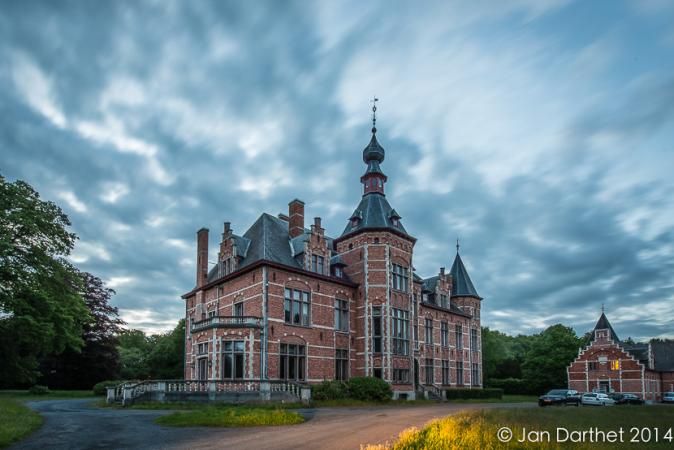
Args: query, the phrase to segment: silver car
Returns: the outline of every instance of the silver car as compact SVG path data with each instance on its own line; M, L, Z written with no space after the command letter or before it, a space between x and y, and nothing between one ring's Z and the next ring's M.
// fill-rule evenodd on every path
M602 393L584 393L581 398L581 404L584 405L609 406L613 406L616 402L606 394Z
M663 394L662 401L664 403L674 403L674 392L667 392Z

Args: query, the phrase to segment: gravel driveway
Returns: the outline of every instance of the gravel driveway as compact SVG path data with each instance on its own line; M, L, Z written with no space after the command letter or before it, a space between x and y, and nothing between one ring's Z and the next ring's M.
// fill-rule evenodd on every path
M530 407L536 405L527 403L511 404L472 404L454 405L446 403L427 406L386 406L366 408L327 408L298 410L310 420L300 425L275 427L233 428L176 428L160 426L153 423L155 418L172 412L168 411L97 408L91 405L91 399L83 400L56 400L28 402L29 406L40 413L46 419L43 427L28 438L13 446L12 449L166 449L303 449L358 449L361 443L380 443L393 440L401 430L410 426L421 426L431 419L448 415L461 411L496 407L503 408Z

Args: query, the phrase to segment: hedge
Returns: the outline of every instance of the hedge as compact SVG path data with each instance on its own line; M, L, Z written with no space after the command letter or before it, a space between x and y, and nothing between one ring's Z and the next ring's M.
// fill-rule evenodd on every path
M529 395L538 394L538 392L528 383L525 380L517 378L506 378L502 379L491 379L487 381L486 386L490 388L502 388L505 394L516 395Z
M126 380L105 380L107 381L102 381L94 385L92 390L94 395L107 395L107 387L112 386L118 386L118 385L126 382Z
M458 399L485 399L492 398L501 399L503 395L503 389L497 388L468 389L464 388L457 388L455 389L449 389L445 391L447 400Z
M348 398L366 401L387 401L391 399L392 395L391 387L384 380L374 377L353 377L346 382L338 381L325 381L320 384L312 386L312 399L317 400L335 400Z

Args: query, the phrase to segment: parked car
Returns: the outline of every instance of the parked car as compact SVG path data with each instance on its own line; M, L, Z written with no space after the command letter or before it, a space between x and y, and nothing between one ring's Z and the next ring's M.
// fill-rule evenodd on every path
M584 393L581 398L581 404L584 405L609 406L613 406L616 402L604 393Z
M616 405L628 404L639 405L644 404L644 400L634 394L624 393L616 393L609 396L614 400Z
M568 404L572 404L576 406L580 405L580 397L578 392L574 390L564 389L553 389L546 394L539 397L538 402L539 406L560 405L564 406Z
M663 394L662 402L665 403L674 403L674 392L667 392Z

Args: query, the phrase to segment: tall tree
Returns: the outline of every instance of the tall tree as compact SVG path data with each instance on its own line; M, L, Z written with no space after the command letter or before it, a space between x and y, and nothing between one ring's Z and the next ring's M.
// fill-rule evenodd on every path
M88 311L80 295L82 281L76 270L65 258L73 248L77 236L68 230L70 223L68 218L56 204L41 200L39 194L24 181L8 182L0 174L0 352L2 359L0 366L0 385L9 385L33 382L37 375L38 358L46 354L63 352L66 348L79 349L82 344L82 325L88 316Z
M552 388L562 388L567 386L567 368L577 355L583 340L578 338L574 330L561 324L557 324L548 328L534 338L530 349L522 366L523 376L525 380L529 385L542 392Z
M150 372L152 378L167 379L182 379L184 375L184 354L185 332L185 320L181 319L173 330L167 333L155 336L155 343L148 357L148 364Z
M81 351L67 350L59 355L52 355L42 361L41 368L42 375L41 383L54 388L69 389L89 389L99 381L117 379L119 375L120 361L118 349L118 336L121 332L124 321L119 318L118 309L110 305L110 300L115 291L106 287L101 279L87 272L82 272L83 288L81 294L89 311L92 320L84 322L82 338L85 343Z

